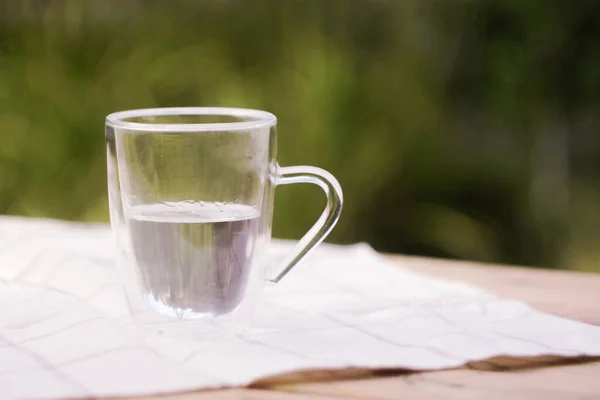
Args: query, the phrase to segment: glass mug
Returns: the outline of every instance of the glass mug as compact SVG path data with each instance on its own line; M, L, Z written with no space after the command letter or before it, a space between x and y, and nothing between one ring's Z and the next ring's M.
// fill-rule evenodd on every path
M137 315L146 314L169 317L173 320L203 319L229 315L236 312L260 281L270 281L276 283L329 234L339 218L343 201L341 188L337 180L327 171L312 166L279 167L276 161L276 117L269 112L232 108L159 108L125 111L110 114L106 119L106 133L109 201L111 224L117 241L119 270L123 273L130 310ZM321 187L328 198L324 213L274 271L266 268L270 241L275 186L293 183L312 183Z

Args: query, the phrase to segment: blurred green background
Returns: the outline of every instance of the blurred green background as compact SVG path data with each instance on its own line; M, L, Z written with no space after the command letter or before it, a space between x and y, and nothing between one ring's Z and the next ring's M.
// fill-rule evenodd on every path
M327 169L338 177L346 193L342 219L328 240L340 243L367 241L378 250L555 268L600 271L600 1L472 1L468 0L256 1L36 1L0 0L0 213L88 221L108 221L103 116L117 110L162 106L237 106L270 110L279 117L279 164L313 164ZM324 199L317 188L299 186L277 189L274 235L297 239L320 214Z

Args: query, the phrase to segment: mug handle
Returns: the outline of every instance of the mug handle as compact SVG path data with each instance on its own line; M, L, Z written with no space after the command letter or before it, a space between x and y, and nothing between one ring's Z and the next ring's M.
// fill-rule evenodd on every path
M340 185L336 178L330 173L320 168L309 166L294 166L290 167L279 167L275 182L276 186L299 183L311 183L320 186L326 194L327 200L325 209L317 221L301 239L290 253L281 262L277 268L278 273L273 279L269 279L270 282L277 283L313 249L324 240L331 231L337 222L341 213L343 201L343 193Z

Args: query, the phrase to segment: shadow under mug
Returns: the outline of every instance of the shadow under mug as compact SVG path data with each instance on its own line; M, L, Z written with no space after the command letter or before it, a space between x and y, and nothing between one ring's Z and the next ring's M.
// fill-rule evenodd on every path
M116 238L119 269L124 279L124 285L132 316L157 322L197 319L205 321L234 315L250 303L265 280L276 283L329 234L339 218L343 200L341 187L336 179L326 171L312 166L279 167L276 161L276 117L270 113L256 110L229 108L190 108L145 109L117 112L107 116L105 129L107 150L108 185L111 225ZM326 208L318 220L293 249L275 268L267 268L274 201L275 186L293 183L312 183L322 187L327 197Z

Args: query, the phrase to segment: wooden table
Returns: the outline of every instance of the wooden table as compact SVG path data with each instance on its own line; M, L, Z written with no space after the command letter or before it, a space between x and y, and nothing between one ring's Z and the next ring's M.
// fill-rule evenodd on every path
M595 360L572 360L568 362L542 359L534 361L498 359L475 363L459 369L414 373L403 371L381 373L365 371L350 371L334 373L300 373L274 378L257 383L248 388L198 392L170 396L150 397L144 399L195 400L221 399L242 400L265 400L276 399L289 400L398 399L419 400L442 399L509 399L513 400L556 399L600 399L600 358ZM433 276L466 282L485 288L501 297L525 301L539 310L600 326L600 275L570 272L496 266L413 257L389 256L397 264Z

